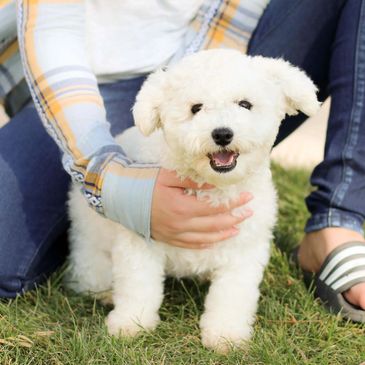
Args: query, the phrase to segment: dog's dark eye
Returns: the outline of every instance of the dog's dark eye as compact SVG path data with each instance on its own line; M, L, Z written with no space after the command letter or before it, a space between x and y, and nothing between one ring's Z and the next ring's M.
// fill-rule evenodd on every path
M191 108L191 112L194 114L198 113L202 108L203 104L199 104L201 103L197 104L194 104Z
M238 105L246 109L250 110L252 108L252 104L249 101L245 100L240 100L238 103Z

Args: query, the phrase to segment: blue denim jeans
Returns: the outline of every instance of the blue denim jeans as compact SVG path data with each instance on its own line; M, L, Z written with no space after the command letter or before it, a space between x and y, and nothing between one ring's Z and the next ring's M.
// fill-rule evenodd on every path
M249 53L275 57L283 57L304 69L313 79L320 89L320 98L324 100L330 94L332 101L324 161L314 170L311 180L316 189L307 199L307 205L311 215L306 227L307 232L331 226L347 227L361 232L365 214L365 2L357 0L271 0L259 23L250 43ZM68 227L66 202L70 179L61 166L59 149L45 131L33 106L29 104L4 127L0 131L0 297L13 297L22 292L31 289L59 266L64 260L67 250L66 232ZM113 136L133 124L130 110L144 77L100 86ZM277 144L303 122L305 118L300 115L283 121L278 137Z
M32 103L29 103L26 107L11 119L0 131L0 290L0 297L13 297L17 294L30 289L43 280L59 266L64 262L67 251L67 230L69 225L66 208L67 195L70 183L69 175L64 171L61 162L59 149L45 130ZM99 86L107 112L107 117L111 124L111 131L114 136L133 125L133 119L130 111L135 99L136 94L144 81L144 77L135 79Z
M314 170L311 177L311 183L316 189L305 199L311 216L306 225L306 233L328 227L344 227L363 233L363 226L365 215L365 0L273 0L269 4L256 29L249 46L249 53L253 55L258 54L271 57L282 57L305 70L319 88L319 96L322 100L331 95L331 107L328 125L324 160ZM278 143L306 119L302 114L297 117L288 118L282 123L277 142Z

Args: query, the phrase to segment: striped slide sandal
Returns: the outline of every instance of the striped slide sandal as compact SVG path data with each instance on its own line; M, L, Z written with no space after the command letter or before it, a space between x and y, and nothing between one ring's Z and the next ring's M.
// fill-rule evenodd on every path
M348 319L355 322L365 323L365 311L358 307L348 302L344 297L342 293L359 283L365 282L365 244L362 242L347 242L334 249L327 257L317 274L302 270L305 284L309 288L313 288L315 297L320 299L326 308L331 312L337 314L339 313L343 319ZM292 253L292 259L300 269L298 257L299 246Z

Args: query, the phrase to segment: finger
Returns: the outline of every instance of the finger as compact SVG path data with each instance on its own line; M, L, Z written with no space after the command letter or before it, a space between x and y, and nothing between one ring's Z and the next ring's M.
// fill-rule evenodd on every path
M187 220L185 224L181 225L182 230L192 232L217 232L229 229L242 222L253 214L252 210L247 209L243 211L239 216L235 216L230 213L220 214L203 217L197 217Z
M191 232L186 232L181 234L177 236L179 241L188 245L192 248L198 248L202 246L208 246L215 243L220 242L237 235L239 233L239 229L233 227L233 228L218 232L203 233Z
M157 234L152 234L152 238L157 241L164 242L172 246L177 247L189 249L201 249L209 247L210 247L214 244L209 244L205 243L199 244L195 242L187 242L176 239L176 235L175 234L175 238L171 238L163 237Z
M187 249L195 250L211 248L214 244L204 244L188 243L177 240L173 240L175 241L171 241L169 244L175 247L177 247Z
M240 194L238 198L231 201L228 205L222 204L216 207L212 207L210 203L206 200L198 200L196 196L188 195L184 195L179 198L182 200L177 203L181 206L187 206L186 212L190 217L205 216L217 215L217 214L230 212L233 209L241 206L249 202L253 198L251 193L245 192Z

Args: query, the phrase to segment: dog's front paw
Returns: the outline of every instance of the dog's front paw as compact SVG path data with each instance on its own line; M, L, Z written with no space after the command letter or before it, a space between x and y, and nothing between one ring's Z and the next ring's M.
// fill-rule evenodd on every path
M251 335L243 333L245 331L240 331L236 329L227 329L218 331L215 329L204 329L201 333L202 343L205 347L213 350L219 353L224 354L228 353L228 352L237 348L246 348Z
M236 348L246 348L249 341L252 335L252 327L249 325L238 325L237 323L231 324L226 322L222 323L218 323L217 318L208 319L204 314L200 322L202 345L219 353L225 354Z
M106 321L107 328L110 335L123 337L135 337L143 331L150 331L154 330L157 326L160 320L158 313L148 316L144 314L142 319L132 315L128 315L123 311L118 311L114 309L108 314Z
M201 334L202 342L203 346L210 349L222 354L227 354L228 352L237 348L246 348L249 340L250 336L247 338L236 332L223 331L219 333L213 331L207 330L203 330Z

